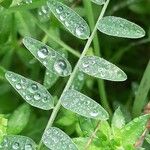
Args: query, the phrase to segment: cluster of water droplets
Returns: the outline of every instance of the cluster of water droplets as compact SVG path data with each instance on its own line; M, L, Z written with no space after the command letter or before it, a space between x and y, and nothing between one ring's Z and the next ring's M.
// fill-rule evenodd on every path
M49 20L50 19L50 15L51 13L49 7L46 5L41 6L38 10L38 14L40 21L44 22Z
M57 74L57 75L64 76L68 76L71 72L72 69L71 68L70 64L67 63L69 63L66 59L56 52L57 51L51 50L50 51L46 48L48 47L42 47L37 51L37 55L40 60L44 65L48 69L53 72Z
M0 150L35 150L35 144L31 139L21 136L6 136L3 140L1 144L0 145Z
M103 18L99 21L98 28L99 30L104 33L112 36L122 37L129 38L139 38L144 36L145 35L145 31L139 26L134 23L131 22L125 19L118 17L110 16L108 16Z
M44 109L49 109L53 107L53 102L52 97L48 91L47 91L45 87L36 82L26 78L20 75L16 74L12 72L7 72L6 75L7 80L11 83L11 84L25 100L30 104L36 107Z
M71 9L68 7L59 2L55 1L48 1L47 6L48 4L48 6L54 14L61 22L71 33L80 38L87 39L89 37L90 33L89 27L88 26L86 22L77 14Z
M84 72L85 73L98 78L114 81L123 81L127 79L125 78L127 78L125 73L120 69L116 66L102 58L95 56L86 56L81 60L80 67L79 65L80 70Z
M78 114L88 118L93 118L102 120L106 120L108 119L108 115L106 111L96 102L90 98L85 95L81 94L83 93L78 92L75 90L70 90L66 91L63 95L61 99L61 103L65 108L70 110Z
M47 130L44 134L42 138L43 142L46 146L52 150L77 150L77 148L68 135L67 135L62 131L59 129L55 127L52 127L48 129Z

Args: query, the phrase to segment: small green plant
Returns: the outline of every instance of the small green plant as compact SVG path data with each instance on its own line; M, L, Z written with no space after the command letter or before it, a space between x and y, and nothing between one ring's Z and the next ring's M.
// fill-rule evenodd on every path
M89 26L84 19L71 8L61 2L54 0L46 0L41 8L43 13L53 14L54 19L58 19L65 29L78 39L87 40L85 45L81 54L75 51L59 39L56 39L53 35L49 35L50 39L55 43L52 45L59 44L65 49L57 50L57 46L53 46L53 48L45 44L47 40L47 35L41 42L34 38L32 34L24 35L24 31L20 31L24 37L21 42L29 51L34 57L30 63L34 63L37 59L46 69L43 85L14 72L6 70L2 67L0 69L1 76L4 81L6 79L26 102L20 106L10 115L0 115L0 150L19 150L23 149L28 150L43 150L47 149L56 150L119 150L134 150L138 148L142 149L142 145L136 145L146 128L147 123L150 118L149 114L139 116L132 120L126 124L125 118L120 108L116 109L115 113L112 116L111 108L107 99L106 96L103 79L104 80L116 82L121 82L127 80L127 74L114 64L103 58L99 52L99 43L97 39L97 33L98 29L100 32L110 36L132 39L137 39L145 36L145 30L138 25L124 18L113 16L105 16L105 13L109 4L110 0L91 0L93 2L97 5L102 8L99 16L95 24L92 20ZM50 110L52 112L46 126L41 132L41 135L39 143L34 142L28 135L17 135L23 132L30 119L31 110L31 106L46 111ZM99 91L102 96L101 106L99 103L81 92L84 83L89 76L97 78L98 80ZM65 112L64 118L62 117L58 122L58 124L62 124L62 120L66 120L66 124L72 125L76 126L78 132L80 136L71 138L63 131L59 128L53 126L55 120L62 107ZM68 77L67 81L59 98L47 91L57 82L59 77ZM24 2L25 1L16 1L10 2L11 6L5 13L12 13L15 9L16 5ZM66 50L76 56L78 60L72 68L74 62L70 62L66 52ZM142 106L137 105L137 101L133 108L133 113L136 117L141 111ZM146 71L141 84L140 89L146 81L150 82L148 78L149 74L149 65ZM26 0L29 8L42 5L42 1L35 2L36 5L32 5L32 0ZM44 25L37 22L33 15L31 15L34 22L35 22L39 25L41 29L47 32ZM148 83L145 87L146 91L144 95L144 99L147 95L150 87ZM90 51L91 42L97 50L95 53ZM9 6L8 2L0 1L3 7ZM89 7L91 6L91 1L87 0L83 2ZM78 120L74 119L69 119L76 114L78 114ZM20 13L15 15L20 18ZM139 90L137 95L140 95L141 90ZM146 138L149 143L149 135ZM3 28L7 30L7 26ZM19 8L24 7L24 4ZM109 124L109 118L111 123Z

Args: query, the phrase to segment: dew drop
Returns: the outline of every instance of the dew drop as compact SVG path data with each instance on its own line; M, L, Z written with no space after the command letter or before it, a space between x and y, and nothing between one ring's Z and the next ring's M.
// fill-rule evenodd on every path
M37 53L39 58L45 59L48 55L49 52L47 48L46 47L42 47L40 50L39 49Z
M63 21L65 20L66 16L65 12L64 14L61 14L60 16L60 20Z
M38 93L34 95L34 99L36 100L40 100L41 96L39 93Z
M65 71L67 67L67 65L65 61L63 60L59 60L54 63L54 68L57 73L61 75L66 74Z
M26 97L26 100L31 100L31 96L30 95L26 95L25 99Z
M89 114L93 117L99 116L98 115L98 111L94 111Z
M15 142L12 146L13 149L15 150L19 149L19 143L17 142Z
M56 10L56 11L58 14L62 13L63 9L62 5L61 7L60 5Z
M47 96L46 98L45 96L42 100L43 103L46 103L48 100Z
M32 150L32 145L30 144L26 144L25 146L25 150Z
M22 88L21 84L19 83L16 84L16 89L19 90Z
M46 6L42 6L41 9L44 14L47 14L48 11Z
M21 84L25 84L26 82L26 80L25 79L21 79Z
M16 77L12 77L12 81L14 82L17 81Z
M77 36L82 36L83 35L85 30L84 27L80 26L76 27L76 28L75 32Z
M33 93L38 90L38 86L36 84L32 84L30 88L29 89L30 92Z

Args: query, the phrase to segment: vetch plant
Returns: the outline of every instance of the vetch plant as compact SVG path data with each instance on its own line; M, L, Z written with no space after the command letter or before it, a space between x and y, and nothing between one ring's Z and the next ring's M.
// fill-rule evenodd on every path
M62 42L51 37L54 41L61 45L79 58L73 69L71 60L70 62L63 52L58 51L57 48L53 48L45 44L44 40L41 42L32 36L24 36L22 43L35 58L33 61L38 60L46 69L45 77L43 85L39 83L14 72L1 69L7 80L26 102L17 109L8 120L0 116L0 124L2 121L2 126L0 125L0 149L3 150L16 150L14 149L37 150L47 149L56 150L81 150L85 149L96 150L133 150L137 148L135 144L143 133L150 118L150 115L143 115L132 120L126 124L125 118L119 107L115 112L111 121L111 125L109 125L108 120L112 114L111 113L107 100L103 102L103 106L91 98L82 93L81 90L83 86L83 83L88 75L96 78L100 81L99 85L104 88L102 80L106 80L116 82L121 82L127 80L127 76L123 70L109 61L99 56L92 55L88 54L91 43L95 45L94 38L98 30L102 33L111 36L134 39L145 37L145 30L138 25L126 19L114 16L105 16L105 13L109 4L110 0L90 0L96 4L102 5L102 9L95 25L91 28L91 32L89 26L83 18L71 8L61 2L54 0L48 0L42 7L43 13L51 13L73 36L82 40L87 40L83 50L81 54L76 53ZM24 129L28 122L31 111L30 105L44 111L53 110L47 124L40 138L39 144L36 144L32 139L27 136L17 135ZM73 138L69 137L66 133L57 127L53 127L53 124L61 108L63 108L75 114L79 114L79 122L78 127L83 134L81 137ZM58 100L48 90L58 79L60 77L68 77L67 82ZM30 7L32 1L26 1ZM15 121L15 120L19 115L22 116ZM45 28L41 25L39 26L45 30ZM20 118L25 118L22 122Z

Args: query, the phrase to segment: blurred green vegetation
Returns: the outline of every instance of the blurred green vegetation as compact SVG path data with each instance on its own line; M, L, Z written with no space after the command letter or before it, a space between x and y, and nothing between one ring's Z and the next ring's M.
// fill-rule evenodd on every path
M54 17L50 12L44 12L43 9L46 0L34 0L31 4L29 0L13 0L0 0L0 76L0 114L5 114L10 121L8 121L8 125L12 123L12 114L17 114L16 111L24 101L14 90L5 79L4 74L5 70L10 70L43 84L46 70L37 60L35 60L28 50L22 45L22 38L26 36L30 36L43 42L59 51L63 51L68 54L68 59L71 63L73 67L77 61L79 56L83 49L86 41L78 39L69 33ZM124 82L116 82L104 81L108 101L111 107L112 113L119 105L128 122L132 117L132 112L133 104L137 91L150 57L150 0L111 0L106 15L113 15L122 17L132 21L138 24L145 29L146 35L144 38L136 40L118 38L110 37L101 33L98 33L98 38L100 45L101 56L115 64L124 70L128 76L128 80ZM51 112L52 111L44 111L28 106L26 106L30 113L27 121L26 125L22 130L18 129L18 132L23 135L29 136L37 142L40 140L43 131L46 125ZM80 121L81 117L62 108L55 121L54 125L64 130L69 135L72 137L82 136L83 134L80 127ZM101 103L101 96L99 93L97 82L94 78L87 76L82 89L82 92ZM88 12L82 0L60 0L69 6L82 16L88 23ZM53 85L52 84L48 87L52 95L56 97L56 102L60 95L67 81L67 78L57 78ZM99 6L92 4L94 20L96 20L101 10L101 6ZM148 102L150 96L146 94L146 100L141 98L142 104L142 109ZM90 46L89 53L94 53L93 45ZM24 114L18 113L18 118ZM13 129L12 127L11 132L14 133Z

